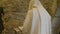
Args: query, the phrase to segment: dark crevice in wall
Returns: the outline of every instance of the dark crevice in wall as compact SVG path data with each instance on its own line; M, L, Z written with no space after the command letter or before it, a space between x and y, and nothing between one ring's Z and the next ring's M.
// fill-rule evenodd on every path
M2 33L2 30L4 30L3 22L2 17L3 14L4 16L3 7L0 7L0 34Z

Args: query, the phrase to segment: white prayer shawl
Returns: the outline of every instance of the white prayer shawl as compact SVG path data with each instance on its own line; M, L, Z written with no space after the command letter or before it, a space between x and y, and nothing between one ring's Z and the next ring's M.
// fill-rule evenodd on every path
M51 17L48 12L44 9L39 0L34 0L34 2L33 6L34 6L37 8L33 8L33 19L32 23L31 34L47 34L51 34ZM35 32L36 32L37 33L35 33Z
M29 34L51 34L51 16L49 14L42 5L39 0L33 0L33 8L31 10L33 13L32 24L31 30ZM24 24L27 25L27 24L28 23ZM29 12L28 11L28 13L29 13ZM27 19L27 21L28 21L28 20ZM28 26L29 26L29 25L28 24ZM29 10L29 11L30 11L30 10Z

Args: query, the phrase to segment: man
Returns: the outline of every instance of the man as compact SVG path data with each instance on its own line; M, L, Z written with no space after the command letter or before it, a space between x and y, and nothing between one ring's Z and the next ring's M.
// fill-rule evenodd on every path
M24 23L23 30L23 34L51 34L51 16L50 15L43 6L40 2L39 0L31 0L30 5L29 3L29 8L28 13L26 19Z
M3 11L3 7L0 7L0 34L2 34L2 32L4 28L3 24L2 15L4 15Z

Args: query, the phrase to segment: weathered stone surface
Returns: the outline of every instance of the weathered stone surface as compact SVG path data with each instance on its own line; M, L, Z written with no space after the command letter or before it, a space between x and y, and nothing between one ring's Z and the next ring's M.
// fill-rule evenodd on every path
M4 9L4 19L3 17L4 21L4 25L5 29L4 32L5 30L5 34L14 34L15 32L14 33L14 28L18 27L17 28L20 26L23 26L23 23L28 9L29 1L30 0L1 0L0 3L0 7L1 5Z

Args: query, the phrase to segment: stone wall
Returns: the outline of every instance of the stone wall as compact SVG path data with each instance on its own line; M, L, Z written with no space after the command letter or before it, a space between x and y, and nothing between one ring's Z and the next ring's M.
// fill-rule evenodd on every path
M0 7L1 5L4 9L4 18L3 16L4 22L4 28L5 26L4 33L7 34L14 34L14 28L18 28L19 26L23 26L23 24L25 17L27 13L29 2L29 0L0 0L1 4L0 2Z

